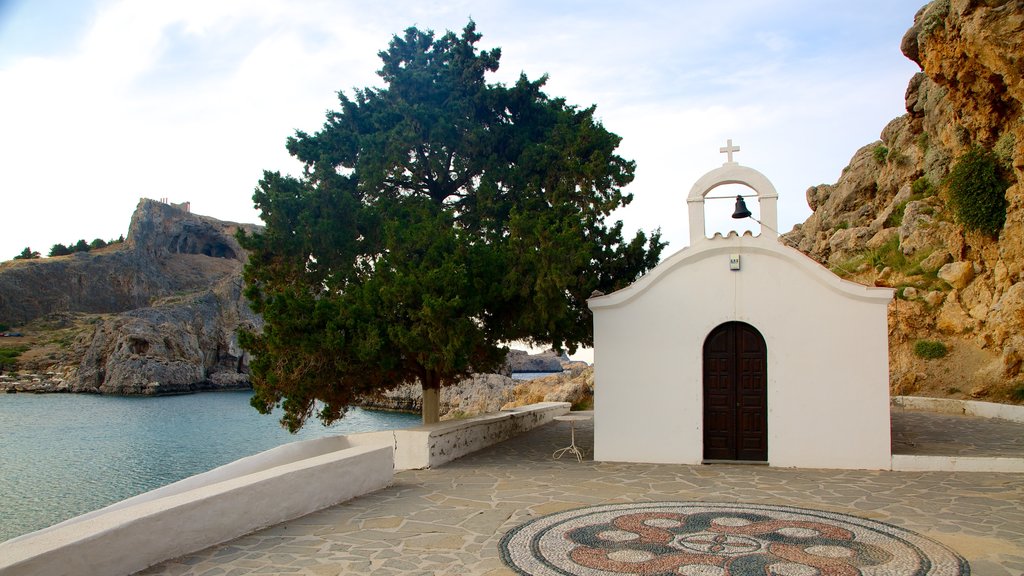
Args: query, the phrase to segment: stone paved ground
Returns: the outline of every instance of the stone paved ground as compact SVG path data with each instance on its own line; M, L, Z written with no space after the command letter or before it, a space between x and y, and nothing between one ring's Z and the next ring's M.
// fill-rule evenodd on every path
M551 453L568 442L568 423L556 422L433 470L408 471L397 474L391 487L337 506L157 566L143 572L147 576L277 574L318 576L348 574L512 575L499 558L498 542L508 530L535 517L566 509L602 503L646 501L705 501L777 504L839 512L890 523L940 541L968 559L974 576L1020 576L1024 571L1024 474L803 470L751 465L698 466L577 462L574 458L551 461ZM592 453L592 423L577 424L577 440ZM982 445L985 435L966 435Z
M941 456L971 456L1024 458L1024 424L1000 419L921 412L906 411L895 409L891 412L892 448L894 454Z

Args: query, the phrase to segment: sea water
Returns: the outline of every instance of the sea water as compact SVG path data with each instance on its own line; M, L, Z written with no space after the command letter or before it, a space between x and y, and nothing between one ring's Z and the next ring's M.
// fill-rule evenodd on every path
M312 419L298 434L289 434L278 422L281 412L263 416L248 404L252 392L215 392L169 397L120 397L60 394L0 394L0 541L24 534L285 443L325 436L410 427L420 423L419 415L352 409L343 419L327 428Z

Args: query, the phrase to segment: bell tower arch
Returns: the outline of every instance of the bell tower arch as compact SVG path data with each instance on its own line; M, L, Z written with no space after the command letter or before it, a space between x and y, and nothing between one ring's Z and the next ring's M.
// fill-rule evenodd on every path
M738 146L733 146L731 138L726 147L720 148L720 152L727 154L727 160L722 166L707 173L694 184L687 198L690 239L691 246L705 239L705 196L717 187L730 184L739 184L748 187L756 193L760 209L762 229L761 234L771 238L777 237L778 222L777 209L778 193L767 177L757 170L741 165L733 160L733 153L740 150Z

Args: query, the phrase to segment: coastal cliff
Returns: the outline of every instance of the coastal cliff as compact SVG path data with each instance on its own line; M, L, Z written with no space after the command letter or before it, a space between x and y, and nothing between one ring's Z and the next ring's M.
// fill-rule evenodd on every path
M42 337L30 341L18 364L22 371L0 377L0 387L17 391L57 391L120 394L174 394L210 389L248 388L248 359L238 344L235 332L241 324L258 327L262 321L251 312L242 294L240 277L245 255L234 236L238 229L255 230L259 227L222 221L190 213L186 207L142 199L134 212L125 242L94 251L44 259L17 260L0 264L0 323L28 326Z
M891 392L1015 402L1024 401L1024 173L1024 3L1017 1L937 0L921 8L902 42L902 52L922 68L910 81L906 93L906 114L891 121L881 132L881 139L858 150L836 183L813 186L806 193L813 216L782 238L841 275L863 283L896 287L897 295L889 310ZM992 182L988 189L980 188L979 182Z

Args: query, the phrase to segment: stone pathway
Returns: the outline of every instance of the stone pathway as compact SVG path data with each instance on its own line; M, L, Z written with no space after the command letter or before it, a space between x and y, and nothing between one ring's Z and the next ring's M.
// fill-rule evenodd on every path
M999 457L1024 458L1024 423L1013 422L1006 420L969 416L907 411L895 409L891 411L892 448L893 454L939 456Z
M697 466L603 463L571 459L551 460L551 453L569 442L569 423L555 422L436 469L400 472L391 487L354 500L142 571L145 576L235 576L249 574L294 574L306 576L334 576L339 574L514 575L500 558L499 543L506 532L534 518L571 508L610 503L684 501L730 502L801 507L850 515L891 524L941 542L967 559L975 576L1020 576L1024 571L1024 474L810 470L736 465ZM593 431L591 422L576 423L577 441L592 455ZM985 446L984 434L978 433L972 441Z

